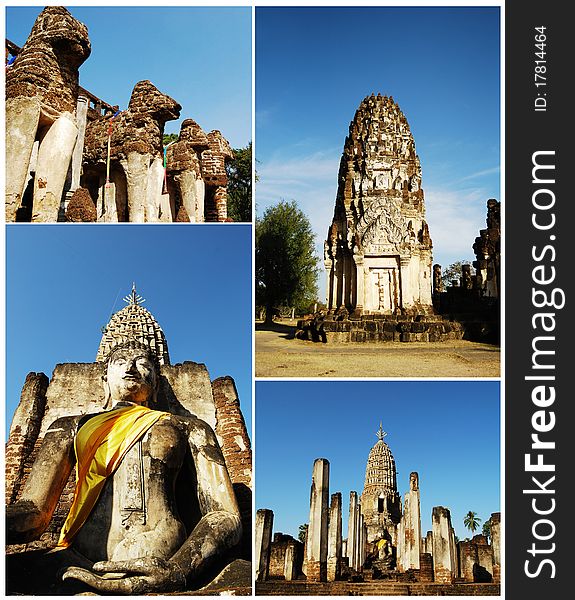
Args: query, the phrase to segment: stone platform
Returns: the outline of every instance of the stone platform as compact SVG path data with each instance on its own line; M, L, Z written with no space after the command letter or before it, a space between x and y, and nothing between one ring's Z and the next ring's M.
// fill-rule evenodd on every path
M500 596L500 584L464 584L408 583L371 582L363 583L335 582L323 583L309 583L305 581L267 581L256 584L256 595L276 596L287 595L332 596Z
M316 316L298 321L296 337L300 339L335 343L358 342L435 342L464 339L465 327L459 322L437 315L396 316L392 315L372 314L359 317L340 320L334 319L328 316L324 318Z

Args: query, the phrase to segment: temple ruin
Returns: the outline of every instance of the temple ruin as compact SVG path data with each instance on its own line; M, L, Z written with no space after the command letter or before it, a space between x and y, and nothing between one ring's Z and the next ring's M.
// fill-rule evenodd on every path
M227 184L226 163L233 158L232 148L217 129L206 134L191 118L183 121L177 143L162 146L165 123L179 118L182 107L147 80L136 82L127 108L123 110L98 98L79 85L79 69L91 52L87 27L75 19L65 8L50 6L41 11L25 44L21 49L7 39L6 48L16 59L6 70L6 222L182 222L227 221Z
M488 199L487 204L486 228L481 230L473 245L473 250L476 257L472 264L463 264L461 276L453 280L446 286L442 280L442 266L437 264L433 266L433 302L436 312L462 323L468 338L498 343L500 338L500 281L501 247L500 202L494 199ZM476 273L471 273L473 267Z
M98 413L110 408L105 403L102 379L111 349L127 342L134 342L151 349L160 366L160 385L156 402L158 410L185 417L195 415L213 429L221 449L240 511L243 528L243 537L236 551L226 558L229 564L236 559L251 560L251 534L252 528L251 507L252 489L251 444L242 413L234 381L229 375L211 380L205 365L188 361L176 364L171 364L166 336L152 314L142 306L144 300L134 289L125 299L126 306L114 314L103 331L94 363L68 363L56 365L51 377L35 372L28 373L11 425L6 450L6 504L11 505L19 499L44 437L51 424L60 417ZM6 546L9 554L52 548L56 545L61 528L70 508L75 486L75 475L72 473L65 487L46 532L36 541L25 544Z
M498 315L486 315L483 307L497 294L499 271L499 202L489 200L488 230L482 231L473 248L477 256L478 279L474 289L480 304L467 297L464 310L454 311L449 299L440 302L437 281L441 278L440 267L432 265L432 242L426 219L421 165L407 119L392 97L371 94L362 101L349 127L340 163L334 215L324 245L324 262L327 278L327 309L298 322L296 337L313 341L334 342L435 342L462 338L496 342L495 336L486 336L485 331L494 327L477 325L486 319L499 319Z
M432 244L426 220L420 161L415 151L415 143L406 118L393 98L379 95L365 98L356 112L345 142L339 170L337 194L333 220L325 244L325 265L328 278L328 309L337 311L341 307L358 316L365 314L430 313L432 306L431 286Z
M386 434L380 425L377 442L370 451L367 461L364 489L361 494L351 490L346 539L342 539L341 514L341 492L333 493L329 503L329 462L326 458L314 461L310 499L310 518L305 543L281 533L272 534L273 512L266 508L257 512L267 518L256 522L256 551L262 558L256 585L256 595L500 595L500 513L493 513L490 518L491 542L484 535L475 535L471 540L457 541L448 508L439 505L432 509L432 530L422 537L421 525L419 473L411 472L408 489L402 500L398 492L395 459L385 440Z

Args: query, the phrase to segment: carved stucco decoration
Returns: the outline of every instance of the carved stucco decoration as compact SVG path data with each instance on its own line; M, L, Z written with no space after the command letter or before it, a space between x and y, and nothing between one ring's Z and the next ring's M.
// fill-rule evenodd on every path
M393 198L385 197L374 200L367 208L358 223L356 229L363 249L366 253L371 248L378 247L377 254L381 251L383 246L402 254L414 247L416 242L415 233L411 223L402 214L400 208Z

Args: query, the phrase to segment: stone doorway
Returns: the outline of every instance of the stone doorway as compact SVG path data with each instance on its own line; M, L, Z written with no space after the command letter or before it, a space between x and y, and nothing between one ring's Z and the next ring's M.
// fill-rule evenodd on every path
M368 290L365 309L368 312L376 312L386 314L394 314L400 306L400 274L398 266L374 266L369 268L368 273Z

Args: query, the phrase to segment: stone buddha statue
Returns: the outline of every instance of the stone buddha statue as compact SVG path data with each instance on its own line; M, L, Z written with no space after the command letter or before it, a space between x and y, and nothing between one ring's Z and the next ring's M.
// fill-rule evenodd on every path
M115 346L108 355L104 384L107 410L101 413L58 418L48 430L19 500L6 508L6 536L8 544L25 543L37 539L46 529L72 469L76 466L76 485L73 501L56 549L8 556L7 569L8 594L14 580L51 573L54 580L47 581L44 593L76 593L85 589L108 594L138 594L178 591L192 587L240 541L242 527L234 492L215 433L207 423L193 416L178 416L154 409L160 375L158 359L148 346L132 341Z

